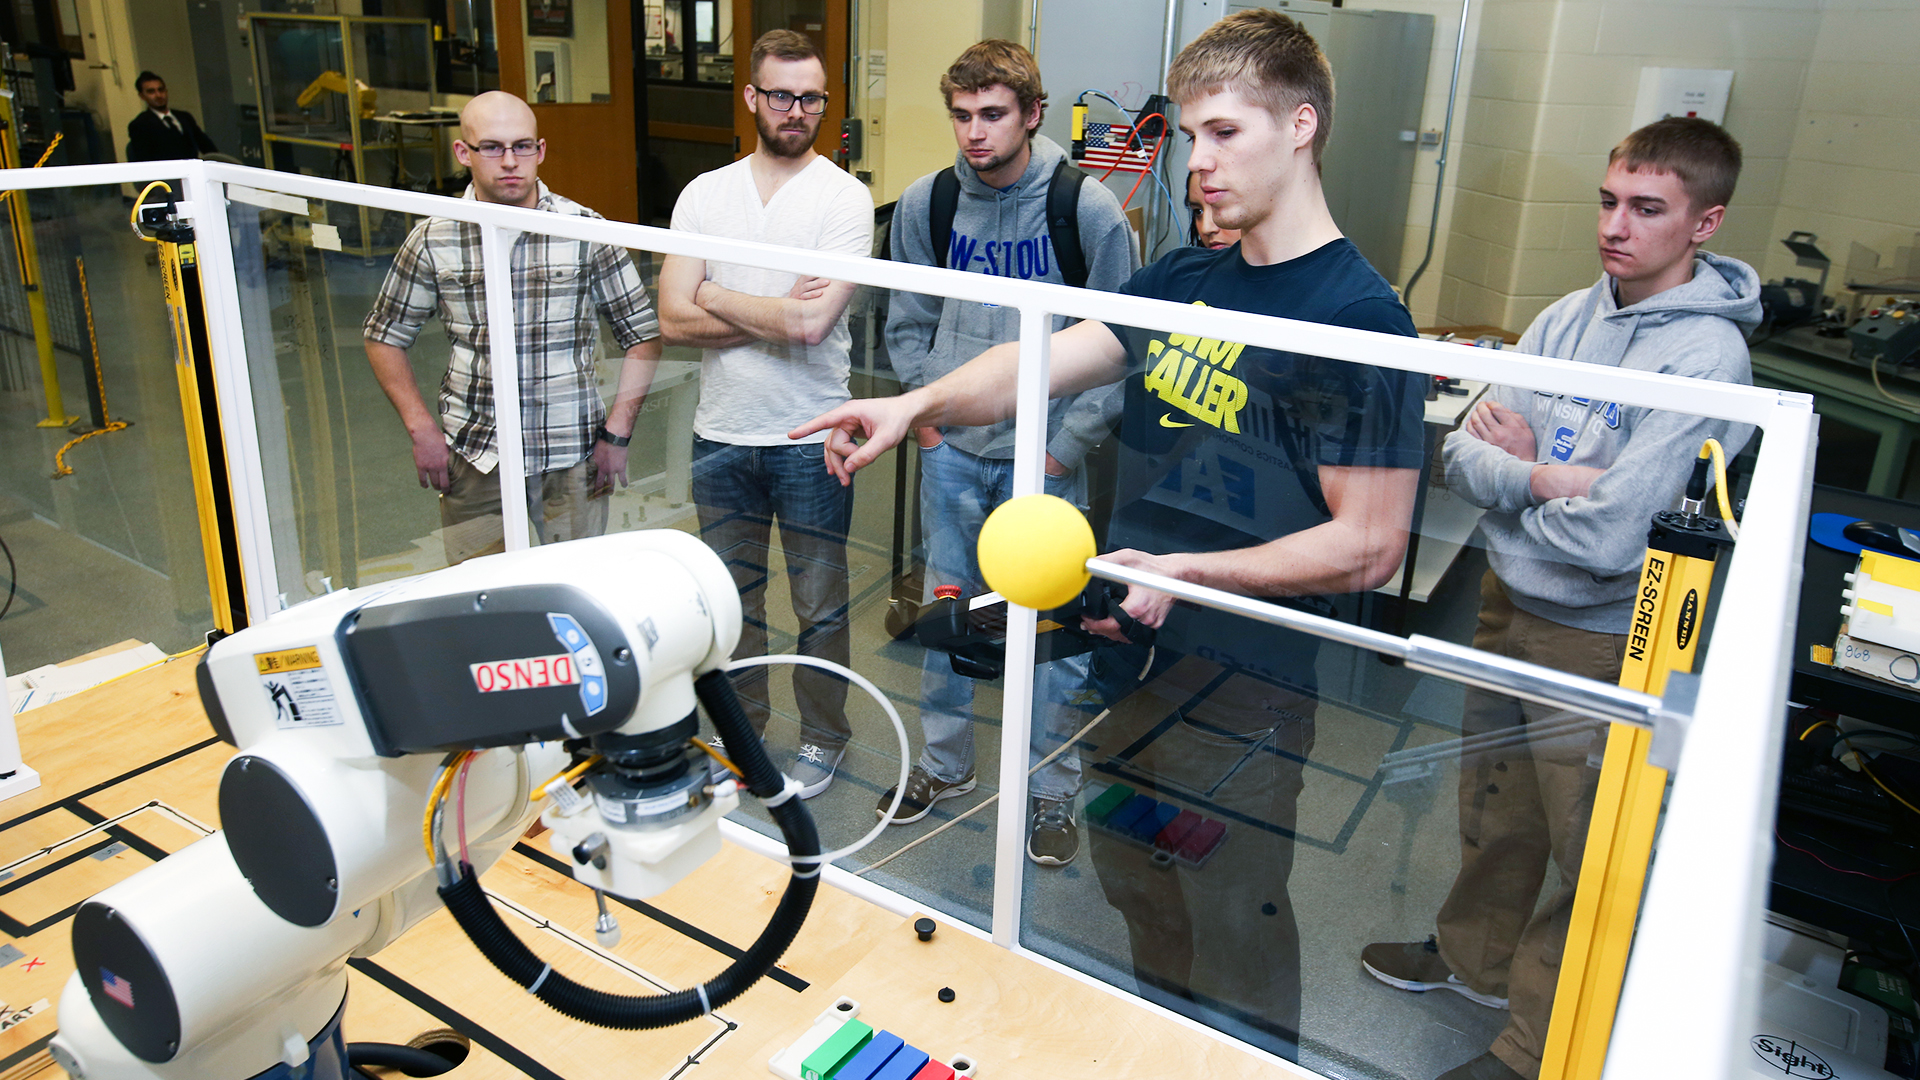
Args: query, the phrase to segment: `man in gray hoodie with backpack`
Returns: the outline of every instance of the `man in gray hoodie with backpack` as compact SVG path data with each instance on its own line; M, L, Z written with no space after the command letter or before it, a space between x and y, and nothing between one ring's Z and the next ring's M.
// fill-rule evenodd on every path
M1611 683L1618 680L1652 514L1675 507L1704 440L1714 438L1735 455L1751 435L1750 427L1679 413L1497 385L1442 447L1448 487L1486 512L1479 527L1489 555L1474 648ZM1436 920L1438 933L1423 943L1375 943L1362 951L1363 966L1379 980L1408 991L1451 990L1481 1004L1510 1010L1509 1021L1486 1054L1444 1074L1442 1080L1530 1080L1538 1076L1606 737L1604 723L1570 732L1533 727L1557 711L1470 689L1463 714L1463 737L1526 733L1463 757L1459 775L1462 866ZM1741 148L1724 130L1705 120L1672 117L1641 127L1612 151L1600 198L1598 241L1604 274L1594 286L1559 299L1536 318L1517 345L1520 352L1622 368L1746 384L1752 381L1745 335L1761 320L1758 277L1749 265L1698 250L1719 227L1741 166ZM1550 859L1558 874L1550 900L1539 903Z
M1112 192L1071 166L1059 144L1037 133L1046 99L1037 63L1027 49L1010 41L987 40L969 47L940 79L959 149L954 165L910 184L897 203L890 234L893 260L1113 291L1140 266L1131 230ZM939 588L957 586L964 597L984 591L974 551L984 517L1012 494L1013 425L1011 420L986 427L920 428L922 526L927 539L926 600ZM907 388L931 383L992 346L1019 338L1016 309L897 291L891 297L886 332L890 359ZM926 744L891 823L919 822L942 799L964 795L976 788L971 680L954 672L948 655L929 651L923 665L921 722ZM1085 456L1110 430L1121 404L1118 384L1052 401L1049 414L1045 490L1086 508ZM1040 865L1065 865L1078 851L1078 833L1069 811L1080 784L1079 761L1067 750L1031 778L1028 855ZM1044 663L1036 674L1031 761L1037 763L1073 733L1087 690L1087 656ZM883 794L876 811L885 817L895 793ZM1056 331L1072 321L1056 316Z

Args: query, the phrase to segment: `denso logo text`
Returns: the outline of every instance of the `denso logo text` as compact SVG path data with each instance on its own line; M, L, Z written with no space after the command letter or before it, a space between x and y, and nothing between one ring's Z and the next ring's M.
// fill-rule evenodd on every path
M547 656L502 660L470 665L470 670L477 689L482 693L512 690L519 690L579 684L580 678L572 656L566 653Z

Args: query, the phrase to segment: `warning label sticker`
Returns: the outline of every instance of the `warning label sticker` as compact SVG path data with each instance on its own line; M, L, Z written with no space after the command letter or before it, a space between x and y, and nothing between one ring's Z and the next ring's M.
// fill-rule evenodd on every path
M332 685L316 647L302 648L255 654L257 672L273 708L275 726L284 730L340 725L344 722L337 706Z

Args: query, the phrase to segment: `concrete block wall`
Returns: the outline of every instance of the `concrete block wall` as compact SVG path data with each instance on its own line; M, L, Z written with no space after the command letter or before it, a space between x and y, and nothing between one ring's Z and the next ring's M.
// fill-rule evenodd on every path
M1836 261L1829 291L1841 285L1851 243L1860 243L1879 252L1885 265L1898 247L1912 246L1920 224L1920 4L1910 0L1828 0L1810 61L1763 264L1764 277L1815 276L1815 272L1794 267L1792 256L1776 241L1795 229L1815 232L1822 250Z
M1519 332L1553 299L1591 283L1598 273L1594 233L1598 187L1604 176L1607 152L1629 131L1642 66L1732 69L1736 74L1725 124L1743 144L1747 167L1713 250L1761 266L1779 235L1774 225L1801 119L1802 94L1830 4L1813 0L1488 0L1481 21L1472 93L1460 155L1461 175L1439 303L1440 321L1456 324L1493 324Z

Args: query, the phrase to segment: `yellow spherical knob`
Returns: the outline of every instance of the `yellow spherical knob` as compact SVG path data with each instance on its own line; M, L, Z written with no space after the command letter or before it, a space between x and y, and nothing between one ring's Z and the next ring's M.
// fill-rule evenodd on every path
M982 525L978 542L978 564L988 586L1012 603L1043 610L1059 607L1079 595L1090 579L1084 563L1097 554L1093 532L1084 515L1073 504L1053 495L1035 494L1012 499L995 509Z

